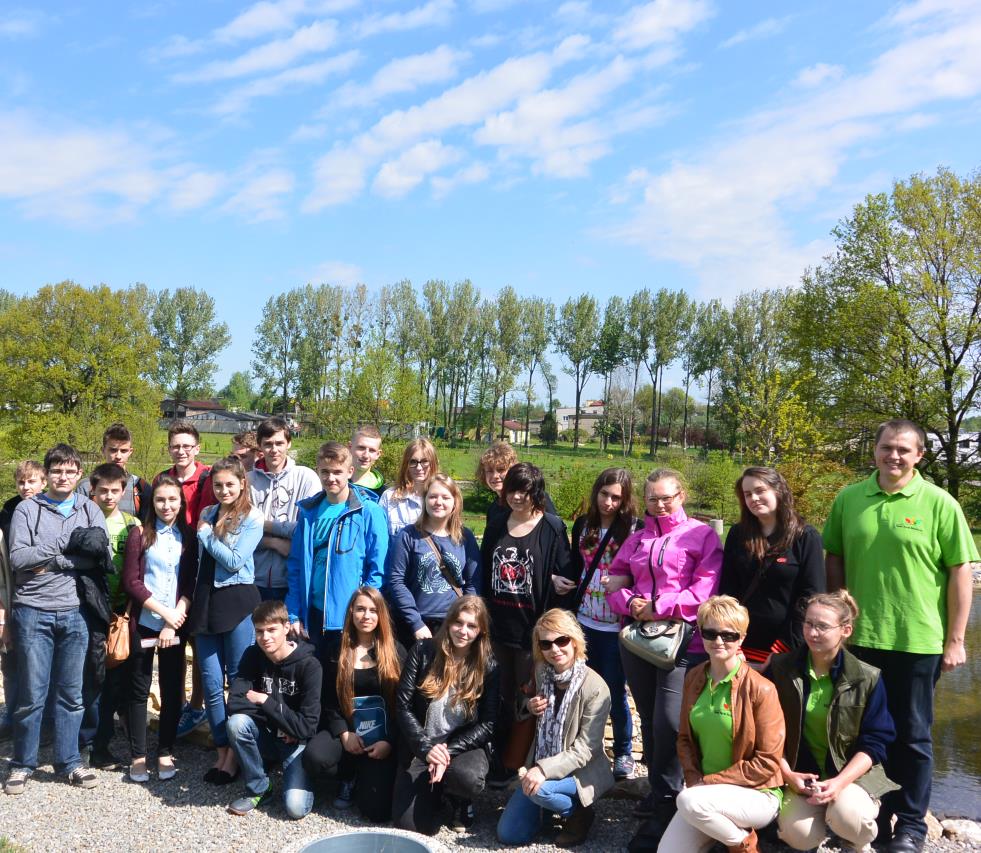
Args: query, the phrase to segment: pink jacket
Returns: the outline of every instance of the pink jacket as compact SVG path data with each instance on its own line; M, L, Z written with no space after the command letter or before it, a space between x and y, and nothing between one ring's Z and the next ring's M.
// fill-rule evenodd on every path
M630 586L607 595L607 601L613 611L625 616L630 616L629 601L637 596L654 601L654 613L659 618L681 618L694 623L699 605L718 591L723 552L720 539L711 527L687 516L682 507L674 513L664 517L645 516L644 528L625 539L610 567L610 574L632 577ZM705 649L697 630L688 649L701 654Z

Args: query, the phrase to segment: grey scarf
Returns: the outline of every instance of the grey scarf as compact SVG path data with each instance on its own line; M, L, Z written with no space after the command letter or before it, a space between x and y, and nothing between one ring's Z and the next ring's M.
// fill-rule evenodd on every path
M568 711L586 676L586 661L580 659L569 669L562 673L558 673L550 666L544 666L543 681L539 688L539 694L549 702L538 723L535 756L535 761L556 755L563 750L562 735ZM556 684L566 689L558 708L556 707Z

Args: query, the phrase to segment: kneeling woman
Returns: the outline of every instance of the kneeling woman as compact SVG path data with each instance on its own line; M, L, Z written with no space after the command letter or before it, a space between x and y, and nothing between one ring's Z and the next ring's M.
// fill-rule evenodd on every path
M336 654L329 653L325 662L320 730L308 744L302 758L304 767L310 778L327 777L339 780L338 794L334 802L335 808L345 809L356 803L363 816L376 823L390 820L393 788L396 774L395 735L395 695L405 651L395 642L388 607L378 590L370 587L359 587L352 596L347 608L339 650Z
M788 790L779 821L781 838L794 849L807 850L817 847L828 834L828 828L860 851L869 851L877 833L878 798L897 787L886 777L882 767L888 745L894 740L895 732L879 670L857 659L844 648L859 610L852 596L843 590L833 593L814 595L808 600L803 625L806 648L775 656L769 674L777 688L786 723L787 737L782 768Z
M527 711L538 717L535 736L525 764L527 769L498 822L498 839L504 844L528 844L541 828L543 809L568 818L555 843L560 847L573 846L585 840L594 818L593 802L615 784L612 771L603 748L604 727L610 708L610 692L602 677L586 665L586 641L581 627L569 611L555 608L543 613L534 629L535 682L538 693L525 701Z
M487 752L496 725L500 698L498 669L491 653L487 607L479 596L467 595L455 600L434 639L420 639L408 654L397 692L397 710L404 767L398 774L394 794L393 817L398 827L431 835L439 829L441 797L445 793L454 807L453 829L466 830L473 821L472 799L483 791L489 767Z
M687 787L677 796L677 810L659 844L659 853L703 853L720 841L732 853L758 853L756 830L772 822L780 809L782 777L780 767L785 737L783 716L774 684L747 665L738 651L749 624L748 611L731 596L712 596L698 608L697 623L710 661L691 670L685 680L677 748Z

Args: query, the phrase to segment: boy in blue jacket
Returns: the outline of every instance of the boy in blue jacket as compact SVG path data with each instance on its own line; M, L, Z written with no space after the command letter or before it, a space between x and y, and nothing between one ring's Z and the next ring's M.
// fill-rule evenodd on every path
M347 606L353 592L362 585L378 588L382 586L388 543L388 526L385 514L364 488L350 482L354 472L353 458L347 445L330 441L321 446L317 458L316 470L324 491L299 503L297 521L287 562L288 591L286 601L293 634L310 639L316 648L321 663L332 643L339 643Z

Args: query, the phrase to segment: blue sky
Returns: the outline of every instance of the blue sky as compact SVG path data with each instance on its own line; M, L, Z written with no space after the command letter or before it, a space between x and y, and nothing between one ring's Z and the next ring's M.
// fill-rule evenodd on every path
M488 295L505 285L557 301L588 290L601 300L644 287L682 287L698 298L730 298L742 290L791 285L831 247L829 231L867 192L887 190L893 180L946 165L963 174L978 168L981 109L981 4L967 0L915 0L903 3L784 3L660 0L649 3L432 0L363 3L356 0L266 0L252 5L209 0L148 3L4 4L0 9L0 286L21 294L63 279L122 287L141 280L155 290L192 285L210 292L233 332L233 345L223 354L219 382L251 362L250 346L261 306L270 295L312 281L377 288L401 279L470 279Z

